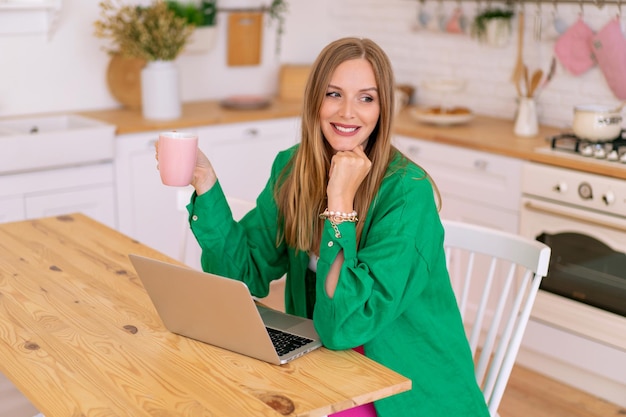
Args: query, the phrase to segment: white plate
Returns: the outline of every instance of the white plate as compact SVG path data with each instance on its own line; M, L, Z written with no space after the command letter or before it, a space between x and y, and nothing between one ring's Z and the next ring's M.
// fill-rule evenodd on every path
M462 124L466 123L472 120L474 117L473 113L453 114L437 114L429 112L427 109L412 109L411 112L412 117L419 122L424 123L442 126L448 126Z

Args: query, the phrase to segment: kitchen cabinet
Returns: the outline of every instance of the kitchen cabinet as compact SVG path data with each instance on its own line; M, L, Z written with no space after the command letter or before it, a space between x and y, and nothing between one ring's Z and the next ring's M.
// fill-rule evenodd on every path
M10 196L12 197L0 198L0 223L6 222L17 221L25 218L23 200L22 196Z
M485 226L509 232L518 233L521 186L522 161L513 158L401 136L396 136L393 144L408 157L422 167L431 175L441 195L441 217L447 219L461 221ZM469 262L467 256L459 256L453 253L450 261L449 270L454 289L459 289ZM474 286L475 293L469 294L468 315L470 322L482 295L479 286ZM478 257L474 261L474 268L479 271L478 275L487 276L490 266L488 258ZM507 272L508 266L500 262L496 273L504 277ZM495 309L498 300L489 300L488 307L489 311Z
M81 212L94 218L112 227L116 227L115 198L113 174L113 165L110 161L97 164L81 165L41 171L26 172L0 176L0 222L7 222L39 217L60 215L76 212Z
M37 410L9 380L0 372L0 417L31 417L37 414Z
M158 137L158 132L121 135L117 137L116 150L116 168L119 230L143 243L180 260L193 267L199 268L200 249L189 230L186 206L193 191L192 187L169 187L162 184L158 174L154 145ZM229 197L234 216L240 217L256 199L269 177L271 165L278 152L297 143L299 118L285 118L269 120L198 127L199 147L210 158L225 194Z
M510 232L517 233L519 225L519 212L521 196L521 186L522 160L469 149L401 136L395 136L394 145L412 160L420 165L431 175L441 194L442 200L441 217L449 219L468 222Z

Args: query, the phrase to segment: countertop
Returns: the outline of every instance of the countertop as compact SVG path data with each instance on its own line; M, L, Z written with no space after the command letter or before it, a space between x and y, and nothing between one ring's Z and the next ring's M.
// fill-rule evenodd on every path
M566 168L619 178L626 179L626 166L622 164L576 158L562 152L550 152L546 138L561 133L561 129L548 126L540 126L538 135L530 138L514 136L512 120L477 115L472 121L463 125L441 127L419 123L411 116L409 107L400 112L395 122L394 132L400 135L512 157ZM144 119L139 110L119 109L83 112L79 114L116 125L118 134L128 134L159 130L178 129L207 125L244 122L299 116L301 109L301 101L288 101L275 99L269 107L257 110L234 110L222 108L218 101L201 101L184 103L181 118L173 121L152 121ZM543 148L544 152L538 152L537 148Z

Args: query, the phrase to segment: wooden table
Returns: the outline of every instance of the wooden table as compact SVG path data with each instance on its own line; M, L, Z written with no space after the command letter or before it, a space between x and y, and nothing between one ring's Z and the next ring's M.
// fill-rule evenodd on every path
M411 389L411 381L353 351L333 351L321 348L284 366L275 366L170 333L165 329L126 256L133 252L175 263L164 255L83 215L71 215L0 224L0 369L46 417L91 416L221 416L321 416Z

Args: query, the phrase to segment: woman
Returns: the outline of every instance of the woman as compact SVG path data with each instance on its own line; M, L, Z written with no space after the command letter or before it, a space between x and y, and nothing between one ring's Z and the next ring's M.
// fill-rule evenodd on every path
M473 363L445 264L442 242L443 234L432 185L426 173L399 153L391 144L394 80L389 59L379 46L367 39L347 38L330 43L321 53L314 64L305 91L300 144L278 154L267 185L256 201L256 206L239 222L234 221L219 182L206 156L200 151L192 182L195 192L189 207L191 228L202 249L202 266L204 270L244 281L256 297L268 295L270 282L287 274L285 300L286 312L312 318L324 345L331 349L355 348L374 360L412 379L412 390L350 411L365 416L489 416L484 399L474 379Z

